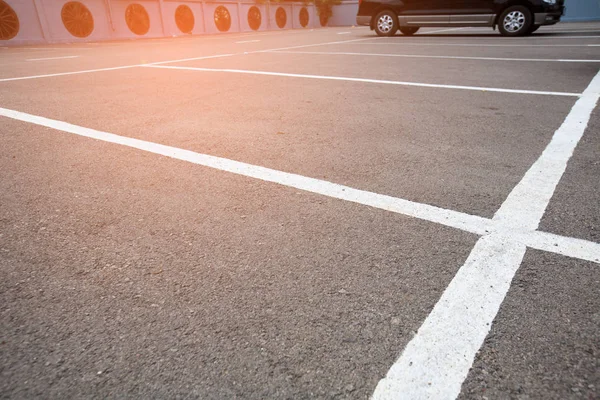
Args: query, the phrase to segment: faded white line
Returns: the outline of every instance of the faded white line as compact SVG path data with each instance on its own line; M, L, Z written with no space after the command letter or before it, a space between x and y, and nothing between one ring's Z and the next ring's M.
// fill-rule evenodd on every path
M76 55L71 55L73 56L66 56L54 57L42 58L26 59L26 61L42 61L51 60L70 59L77 58L80 56Z
M260 40L246 40L242 41L237 41L234 43L238 44L249 43L253 43L260 42Z
M380 84L421 87L437 88L467 90L489 92L542 95L578 97L581 93L558 92L510 89L486 87L465 86L457 85L435 84L412 82L371 79L320 75L301 74L248 70L211 68L174 66L161 66L148 64L143 66L147 67L180 70L184 70L208 72L231 73L260 75L312 79L343 81Z
M3 108L0 108L0 115L10 118L106 142L118 144L215 169L282 185L334 198L348 201L421 219L481 235L485 233L491 229L491 220L484 218L433 206L365 191L321 180L209 155L137 139L125 137L43 117Z
M428 34L444 32L462 30L466 29L464 28L448 28L450 29L445 29L430 31L423 31L422 34Z
M240 54L228 53L226 54L221 54L205 56L201 56L189 58L163 61L150 63L149 64L150 65L159 65L178 62L183 62L200 60L209 59L229 57L238 55ZM139 67L144 65L148 65L147 64L139 64L134 66Z
M339 32L336 34L341 35L349 34L352 32L347 31L345 32Z
M523 37L504 37L498 38L497 34L480 35L474 34L457 35L455 36L450 35L444 37L444 39L453 40L498 40L510 42L541 40L549 39L553 40L562 39L600 39L600 36L593 35L595 36L573 35L575 36L558 35L546 33ZM415 38L414 39L425 36L430 33L442 32L440 31L436 31L432 32L424 32L421 34L417 34L411 38Z
M69 72L48 74L29 76L18 77L8 78L4 78L0 79L0 82L16 81L21 80L33 79L42 78L62 76L71 75L83 74L95 72L110 71L138 67L138 65L129 65L127 66L123 66L107 68L93 69L89 70L73 71Z
M534 232L573 151L586 128L590 116L600 96L600 71L574 106L544 152L509 196L493 219L497 224L492 234L480 238L464 264L459 270L415 336L408 344L400 357L393 365L385 378L380 381L373 395L373 399L454 399L460 394L461 386L473 362L510 287L511 282L521 263L527 247L518 240L519 236L531 234L535 238L528 243L547 246L547 239ZM597 247L587 249L593 252Z
M542 33L540 34L549 33L555 34L572 33L586 33L593 32L600 33L600 29L577 30L569 30L561 31L549 29L545 29L539 33ZM534 37L537 35L533 35Z
M416 46L420 47L425 46L435 46L458 47L476 47L480 48L485 47L598 47L600 44L546 44L548 45L540 44L492 44L472 43L468 44L464 43L444 43L440 42L436 43L426 42L419 43L413 42L409 43L389 42L384 42L380 40L379 42L369 43L353 43L360 45L385 45L408 46Z
M155 62L143 64L137 64L121 66L66 72L40 75L26 76L0 79L0 82L5 82L23 80L72 75L99 72L109 71L153 65L159 65L171 63L182 62L206 59L227 57L245 54L249 54L292 49L335 44L340 44L348 42L354 42L366 40L370 40L372 38L364 38L362 39L355 39L344 41L338 41L285 47L283 48L265 49L242 53L228 54L223 54L204 56Z
M412 58L422 58L445 59L472 60L506 61L537 62L559 62L582 63L600 63L600 59L596 60L590 59L547 59L525 58L511 58L489 57L454 56L427 55L407 54L372 53L346 52L322 52L300 51L272 51L272 53L297 54L316 55L337 55L360 56L389 57Z

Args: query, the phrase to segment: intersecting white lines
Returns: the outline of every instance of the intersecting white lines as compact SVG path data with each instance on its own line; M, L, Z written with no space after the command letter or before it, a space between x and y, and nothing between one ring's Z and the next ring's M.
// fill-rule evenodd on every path
M373 395L374 400L405 399L455 399L460 393L461 387L510 287L511 282L522 261L528 244L536 243L548 251L548 237L543 237L535 231L576 147L586 128L590 117L600 97L600 71L576 103L542 154L512 191L492 219L495 223L493 232L480 238L474 248L412 340L407 345L399 359L393 365L384 379L379 382ZM600 244L587 246L587 260L600 263Z

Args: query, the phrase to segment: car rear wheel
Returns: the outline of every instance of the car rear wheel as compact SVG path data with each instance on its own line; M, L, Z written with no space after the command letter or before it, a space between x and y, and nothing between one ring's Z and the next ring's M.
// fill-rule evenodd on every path
M400 27L399 30L405 35L410 36L416 33L419 29L419 27L412 27L408 26L410 27Z
M531 12L526 7L520 6L513 6L506 9L500 16L498 23L499 32L504 36L521 36L529 33L533 22Z
M375 18L374 29L378 36L394 36L398 29L398 21L397 17L394 12L388 10L384 10L378 14Z

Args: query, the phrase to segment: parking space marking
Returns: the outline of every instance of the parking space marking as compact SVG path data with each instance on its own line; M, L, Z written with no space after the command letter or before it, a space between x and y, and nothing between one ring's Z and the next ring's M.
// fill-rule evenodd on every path
M87 70L75 71L60 73L47 74L39 75L18 77L8 78L4 78L0 79L0 82L5 82L23 80L53 77L71 75L91 73L95 72L110 71L131 68L138 66L136 65L127 65L129 66L124 66L104 68L95 69Z
M343 41L339 41L291 46L279 48L258 50L248 52L240 53L223 54L203 56L181 59L169 60L143 64L135 64L122 66L102 68L67 72L17 77L9 78L0 78L0 82L6 82L31 79L35 79L53 77L100 72L109 71L139 67L151 65L157 65L206 59L226 57L247 54L261 53L279 50L287 50L292 49L335 44L342 44L348 42L355 42L369 40L372 38L363 38L361 39L354 39Z
M455 40L453 39L462 40L466 39L469 40L487 40L494 39L513 42L533 40L538 40L549 39L553 40L566 39L600 39L600 35L584 35L564 36L546 33L536 35L521 37L499 37L495 34L490 34L481 36L479 35L456 35L454 36L450 35L446 36L442 35L444 39ZM426 38L428 33L442 32L440 31L436 31L432 32L424 32L420 34L412 36L413 39L422 38Z
M271 76L288 77L294 78L342 81L381 84L405 86L422 87L450 89L481 91L507 93L557 96L578 97L581 93L561 92L510 89L487 87L466 86L458 85L435 84L414 82L385 80L362 78L345 77L321 75L299 74L250 70L212 68L173 66L145 64L144 67L163 69L184 70L206 72L231 73Z
M361 204L441 224L465 231L482 235L489 231L492 223L490 219L471 215L438 207L361 190L321 180L218 157L137 139L117 135L43 117L7 109L0 107L0 116L6 117L102 141L121 145L215 169L282 185L330 197Z
M591 242L586 240L562 236L555 234L538 231L526 234L520 233L514 233L519 236L516 240L520 241L528 247L539 250L554 253L573 258L592 262L600 264L600 243Z
M506 227L500 221L394 197L366 191L326 181L209 155L142 140L122 136L43 117L4 108L0 108L0 115L9 118L110 143L117 144L187 162L268 182L363 205L427 221L482 236L506 231ZM571 257L583 259L600 264L600 244L583 240L542 232L520 231L514 230L511 234L511 240L539 249Z
M511 58L489 57L456 56L425 55L411 54L397 54L375 53L340 52L322 52L300 51L272 51L272 53L297 54L316 55L337 55L360 56L389 57L414 58L452 59L465 60L477 60L500 61L540 62L556 62L579 63L596 63L600 62L600 59L596 60L590 59L547 59L525 58Z
M26 59L26 61L42 61L51 60L70 59L77 58L80 56L76 55L73 55L69 56L64 56L54 57L42 58Z
M348 32L339 32L336 34L341 35L349 34L352 32L346 31Z
M461 27L459 28L453 28L437 30L431 31L423 32L423 34L428 34L444 32L451 31L463 30L466 28Z
M533 235L534 241L542 239L535 232L554 191L566 168L567 163L587 127L589 119L600 97L600 72L598 72L559 128L542 154L512 191L493 218L496 225L492 233L479 239L463 266L459 270L415 336L408 344L400 357L393 365L384 379L379 382L373 395L374 400L396 399L398 393L409 399L455 399L460 393L461 387L510 287L511 282L522 261L527 247L518 237ZM600 252L594 256L600 260Z
M434 43L427 42L413 43L383 42L375 43L353 43L359 45L386 45L409 46L441 46L464 47L476 47L481 48L482 46L489 47L598 47L600 44L510 44L466 43L444 43L442 42Z
M255 40L251 40L237 41L234 43L238 44L249 43L253 43L260 42L260 40L256 39Z

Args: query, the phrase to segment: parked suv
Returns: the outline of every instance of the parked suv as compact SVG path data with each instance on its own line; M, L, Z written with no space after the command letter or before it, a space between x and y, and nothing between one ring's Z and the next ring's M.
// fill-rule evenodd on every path
M481 26L497 28L503 36L518 36L531 34L542 25L551 25L558 22L564 11L564 0L359 0L359 6L356 19L358 25L368 25L380 36L393 36L399 30L406 35L411 35L417 32L420 27L470 27Z

